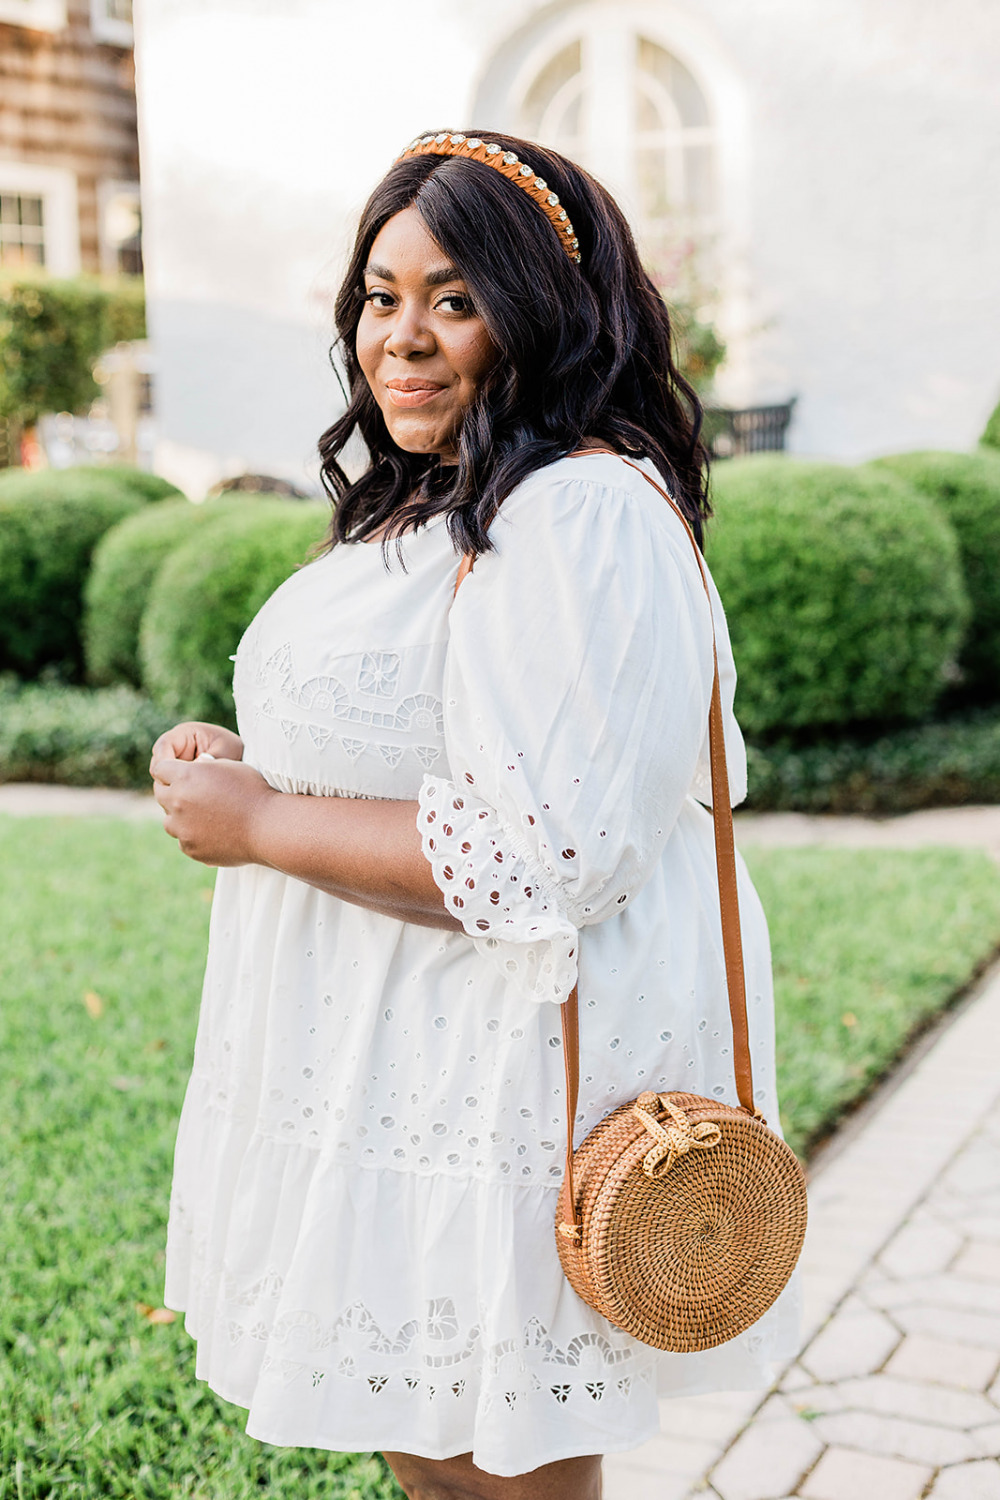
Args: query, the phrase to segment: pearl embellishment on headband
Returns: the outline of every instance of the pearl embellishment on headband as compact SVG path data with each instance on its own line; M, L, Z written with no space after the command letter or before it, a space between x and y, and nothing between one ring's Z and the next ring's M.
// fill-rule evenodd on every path
M515 153L503 150L499 144L465 136L460 133L442 132L415 138L397 159L424 154L467 158L489 165L530 196L550 221L570 259L580 264L579 242L566 210L559 207L559 195L548 191L548 185L528 164L520 162Z

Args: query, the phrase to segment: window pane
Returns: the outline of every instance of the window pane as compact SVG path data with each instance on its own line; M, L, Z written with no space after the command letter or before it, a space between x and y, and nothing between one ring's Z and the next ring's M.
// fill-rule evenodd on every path
M666 151L661 147L644 147L637 150L636 157L639 197L642 217L648 221L655 221L666 217L671 208L668 186Z
M573 155L571 147L581 136L583 127L582 118L583 99L582 80L577 79L579 86L574 90L573 95L564 105L559 124L559 138L566 143L567 154Z
M678 59L661 47L644 38L638 40L638 65L640 70L658 81L674 102L682 123L686 127L706 126L710 123L707 105L701 90L690 72Z
M14 194L0 194L0 263L5 269L44 265L43 199L39 196Z
M102 221L102 235L115 271L127 274L142 274L140 202L136 193L120 192L107 199L104 205Z
M44 247L40 242L24 245L0 236L0 266L5 270L16 270L28 266L44 266Z
M35 226L40 228L42 224L42 199L38 197L29 197L21 196L20 201L21 210L20 217L21 224Z
M138 236L133 241L126 243L119 247L118 256L118 269L122 274L131 275L141 275L143 271L142 251Z
M636 44L637 75L636 88L637 168L645 234L690 237L699 242L714 232L715 191L712 132L706 100L688 69L663 48L640 36Z
M712 148L707 144L689 145L685 152L686 198L688 207L697 215L708 215L713 211L715 197Z
M640 82L637 103L637 125L640 132L659 132L663 127L663 121L649 92Z
M527 137L542 140L556 148L570 136L576 136L580 129L580 98L581 44L577 40L554 56L536 77L524 100L521 129Z

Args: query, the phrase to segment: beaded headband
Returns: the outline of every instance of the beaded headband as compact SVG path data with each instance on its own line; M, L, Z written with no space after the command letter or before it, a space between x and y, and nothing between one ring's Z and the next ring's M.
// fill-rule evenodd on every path
M428 154L475 160L491 166L526 192L543 211L557 232L562 247L575 263L580 264L579 242L565 208L560 208L558 195L549 191L546 182L528 165L519 161L515 153L504 150L501 145L458 133L442 132L415 138L397 159Z

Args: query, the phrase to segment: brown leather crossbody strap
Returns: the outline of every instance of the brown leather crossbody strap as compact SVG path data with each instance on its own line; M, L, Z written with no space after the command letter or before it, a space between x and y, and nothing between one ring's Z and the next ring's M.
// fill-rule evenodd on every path
M690 540L709 605L713 644L713 683L709 716L709 740L713 818L723 946L729 1006L734 1042L734 1071L739 1102L750 1114L758 1114L753 1101L753 1091L732 811L725 746L715 625L705 564L689 522L667 491L637 464L608 448L595 447L579 450L567 456L578 457L600 454L618 457L634 469L666 500L682 523ZM572 1213L575 1200L573 1177L573 1138L579 1091L579 1015L578 990L575 986L561 1011L566 1086L568 1203ZM455 593L473 566L474 558L467 554L460 563Z

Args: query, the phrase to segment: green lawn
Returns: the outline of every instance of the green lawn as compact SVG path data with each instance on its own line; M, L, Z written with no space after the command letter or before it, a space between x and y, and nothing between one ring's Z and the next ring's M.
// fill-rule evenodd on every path
M899 1054L907 1039L941 1008L1000 945L1000 869L982 852L959 849L896 851L804 848L747 851L747 860L769 917L774 962L779 1100L787 1138L800 1154L826 1133L847 1106L867 1091Z
M160 1306L164 1228L173 1134L192 1046L212 874L184 860L154 824L0 818L0 1181L3 1187L0 1400L0 1500L119 1496L246 1500L265 1491L276 1500L386 1500L398 1494L379 1459L271 1449L242 1435L242 1413L194 1383L192 1346L179 1325L154 1323L142 1312ZM749 860L771 918L779 1002L780 1071L787 1130L798 1145L815 1136L894 1056L913 1027L941 1006L1000 939L1000 874L986 858L962 851L873 852L798 850L754 852Z
M244 1500L266 1493L270 1500L381 1500L400 1495L380 1459L272 1449L242 1435L243 1413L194 1382L193 1347L180 1324L151 1324L136 1305L161 1306L165 1218L174 1132L190 1060L214 873L186 861L155 824L0 818L0 1199L7 1209L0 1224L0 1264L4 1265L0 1315L0 1497L5 1500L74 1500L99 1496Z

